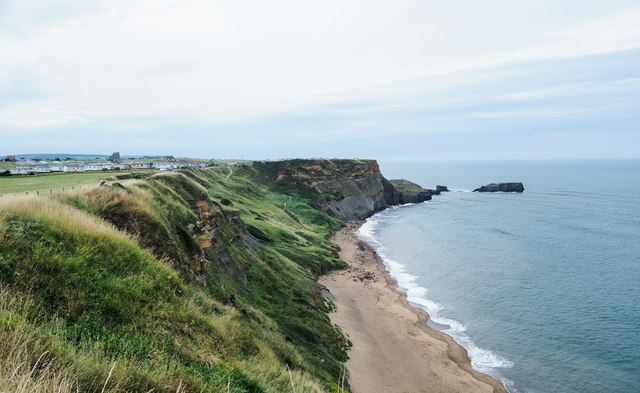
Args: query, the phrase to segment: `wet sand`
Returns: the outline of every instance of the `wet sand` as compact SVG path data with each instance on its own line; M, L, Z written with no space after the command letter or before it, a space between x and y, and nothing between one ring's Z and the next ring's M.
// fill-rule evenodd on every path
M334 236L333 242L340 247L340 257L350 265L343 270L321 278L320 283L331 292L332 301L337 305L337 311L331 314L331 320L347 334L353 345L349 353L350 359L346 364L352 393L414 393L425 392L436 393L507 392L501 383L486 375L472 369L466 350L447 335L427 326L428 314L422 310L409 306L405 294L397 290L397 283L387 272L380 258L371 247L356 237L354 232L362 223L350 223Z

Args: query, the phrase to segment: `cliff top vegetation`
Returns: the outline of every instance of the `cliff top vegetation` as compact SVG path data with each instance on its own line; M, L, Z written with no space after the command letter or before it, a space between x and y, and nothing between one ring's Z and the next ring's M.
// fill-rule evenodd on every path
M0 363L2 385L20 389L38 385L44 391L122 392L137 391L321 392L338 390L345 373L343 366L350 343L327 316L333 307L322 295L316 280L318 275L344 266L328 237L342 222L317 209L316 202L331 195L288 184L284 187L272 178L269 165L240 165L229 179L227 168L191 169L154 175L144 179L128 178L113 179L101 185L47 197L0 197L0 348L7 356Z

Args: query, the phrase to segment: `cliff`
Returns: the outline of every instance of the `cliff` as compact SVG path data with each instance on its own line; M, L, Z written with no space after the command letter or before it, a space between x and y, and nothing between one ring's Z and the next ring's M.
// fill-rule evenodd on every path
M124 174L108 178L99 186L56 196L0 197L0 300L0 383L7 391L22 390L104 392L138 391L181 392L223 391L236 393L338 391L350 342L327 316L334 306L322 296L317 276L344 266L329 238L346 220L365 218L391 204L402 203L407 194L382 177L375 160L292 160L236 166L229 178L227 168L189 169L152 175Z
M420 203L426 201L431 200L433 195L440 195L441 192L448 192L448 187L439 185L434 189L426 189L413 182L403 179L393 179L388 182L394 187L395 191L390 192L391 199L388 199L389 203L393 205L412 203Z
M311 195L315 201L318 208L344 221L349 221L365 219L373 214L390 206L411 203L418 203L430 200L432 195L439 195L447 187L439 186L434 190L425 189L414 183L402 179L389 181L381 173L378 163L374 160L293 160L262 163L258 164L259 168L270 176L276 183L281 190L295 192L289 188L308 190L306 195Z

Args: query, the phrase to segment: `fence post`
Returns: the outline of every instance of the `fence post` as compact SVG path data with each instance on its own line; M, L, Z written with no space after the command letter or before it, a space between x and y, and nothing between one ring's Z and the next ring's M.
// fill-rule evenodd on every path
M39 190L36 191L36 192L39 197Z

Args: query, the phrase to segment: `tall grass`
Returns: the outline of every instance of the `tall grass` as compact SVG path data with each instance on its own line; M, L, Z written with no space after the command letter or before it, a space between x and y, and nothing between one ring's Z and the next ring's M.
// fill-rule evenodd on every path
M0 363L0 391L19 393L28 392L51 393L67 393L80 392L78 385L75 383L72 370L64 368L58 370L55 366L55 359L46 351L40 354L35 362L31 363L24 359L33 359L38 353L29 352L27 343L29 339L26 332L17 330L7 333L3 332L0 345L4 359Z
M13 392L17 393L30 392L53 393L68 393L79 392L78 386L74 379L73 370L60 365L49 351L42 349L46 346L37 336L28 324L24 323L19 316L14 313L14 307L17 300L4 286L0 286L0 352L2 356L0 363L0 392Z
M5 222L8 215L19 217L28 217L44 221L52 225L58 226L71 233L81 233L90 234L99 238L112 237L124 240L130 239L125 233L117 230L114 226L87 213L64 204L52 198L32 196L21 196L8 196L0 199L0 225Z

